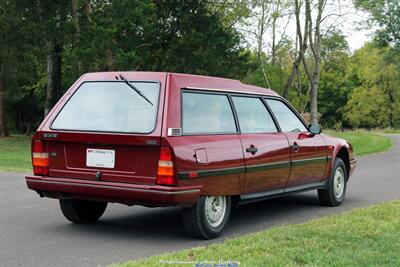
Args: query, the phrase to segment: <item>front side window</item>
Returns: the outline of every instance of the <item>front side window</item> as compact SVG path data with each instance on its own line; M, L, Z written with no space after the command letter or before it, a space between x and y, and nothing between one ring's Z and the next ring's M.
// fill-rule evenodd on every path
M270 114L261 99L257 98L245 97L232 97L239 121L240 129L242 133L268 133L277 132L277 129L273 120Z
M62 130L91 131L114 132L139 133L150 133L155 127L158 107L158 103L160 88L159 84L154 82L131 82L131 84L141 92L154 105L152 105L124 82L88 82L82 84L76 92L72 96L61 110L52 124L52 128Z
M236 133L236 127L233 113L227 96L225 95L202 93L183 92L182 97L182 126L184 134L194 134L217 133L223 134Z
M277 119L282 131L285 132L306 132L307 130L303 123L302 122L296 115L286 104L279 100L271 99L266 99L267 103L271 109Z

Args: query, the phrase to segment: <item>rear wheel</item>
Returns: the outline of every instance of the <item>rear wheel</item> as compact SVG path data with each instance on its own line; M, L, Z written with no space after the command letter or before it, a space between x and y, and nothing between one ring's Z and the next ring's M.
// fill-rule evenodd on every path
M318 190L318 194L321 204L328 206L340 206L343 201L345 197L347 185L347 174L345 164L341 158L336 158L332 172L330 177L328 181L328 189L322 189Z
M63 214L66 218L72 222L80 224L92 223L98 220L103 214L107 206L107 202L101 202L85 200L69 199L60 199L59 201L61 210Z
M199 200L197 204L190 208L183 208L183 219L187 232L193 236L206 239L212 239L217 237L221 234L227 223L229 219L231 206L231 198L228 196L202 196Z

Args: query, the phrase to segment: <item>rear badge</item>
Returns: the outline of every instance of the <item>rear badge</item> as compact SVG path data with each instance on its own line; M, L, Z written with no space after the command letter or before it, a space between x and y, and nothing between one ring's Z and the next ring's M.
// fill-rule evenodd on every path
M158 145L158 141L154 140L146 140L146 145L154 145L154 146Z
M97 180L101 180L102 176L102 172L101 171L97 171L96 174L96 178Z
M58 136L58 134L56 133L43 133L43 138L57 138Z

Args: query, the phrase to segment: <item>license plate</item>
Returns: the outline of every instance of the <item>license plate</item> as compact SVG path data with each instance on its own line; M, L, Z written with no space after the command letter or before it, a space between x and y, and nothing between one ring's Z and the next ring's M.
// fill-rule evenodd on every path
M91 167L112 168L114 168L115 164L115 151L113 150L98 149L94 149L88 148L86 152L86 166Z

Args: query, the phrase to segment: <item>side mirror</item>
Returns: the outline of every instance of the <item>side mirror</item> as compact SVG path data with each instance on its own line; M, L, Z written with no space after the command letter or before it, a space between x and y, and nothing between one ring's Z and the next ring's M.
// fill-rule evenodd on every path
M310 124L309 126L309 130L312 135L320 134L322 131L322 129L320 125L314 124Z

